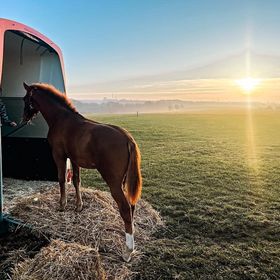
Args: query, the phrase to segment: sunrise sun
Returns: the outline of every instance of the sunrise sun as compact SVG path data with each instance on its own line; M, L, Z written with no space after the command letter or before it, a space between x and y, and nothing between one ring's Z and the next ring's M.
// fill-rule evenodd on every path
M259 79L249 77L245 77L247 78L237 80L235 81L238 86L247 94L251 94L257 87L260 83L261 80Z

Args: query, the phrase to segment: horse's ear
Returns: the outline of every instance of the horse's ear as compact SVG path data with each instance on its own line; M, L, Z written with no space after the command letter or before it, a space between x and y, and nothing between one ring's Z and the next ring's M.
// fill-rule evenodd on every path
M26 91L30 91L31 89L31 87L24 82L23 81L23 85Z

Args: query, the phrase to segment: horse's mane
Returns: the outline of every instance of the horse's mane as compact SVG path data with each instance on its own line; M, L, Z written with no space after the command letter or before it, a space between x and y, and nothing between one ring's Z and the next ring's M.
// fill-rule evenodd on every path
M60 92L60 91L53 86L49 84L39 83L35 83L31 85L34 89L35 87L44 92L46 92L50 93L49 96L50 96L54 99L60 104L67 108L73 112L77 113L78 112L77 110L70 99L66 96L67 95Z

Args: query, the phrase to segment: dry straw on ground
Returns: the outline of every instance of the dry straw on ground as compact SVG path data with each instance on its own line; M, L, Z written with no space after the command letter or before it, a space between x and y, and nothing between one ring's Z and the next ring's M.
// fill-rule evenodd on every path
M20 198L24 196L32 195L35 192L44 192L49 189L53 186L54 182L48 181L29 181L10 178L3 178L4 192L4 211L7 212L15 205L16 199L16 198Z
M76 243L72 243L68 244L63 241L55 240L50 243L50 245L44 248L38 253L34 259L29 259L22 262L17 265L13 272L13 280L39 280L62 279L83 279L94 280L105 279L105 273L101 265L100 256L97 251L87 246L83 246Z
M34 229L53 239L57 239L68 243L71 242L93 249L100 254L102 264L106 272L106 279L129 279L133 276L130 267L138 263L141 257L141 253L138 249L134 255L131 263L125 264L122 259L122 251L125 245L124 230L124 225L116 205L109 193L95 190L85 189L82 190L83 194L84 210L79 213L75 212L75 194L73 190L68 191L68 206L64 212L58 211L59 192L56 187L43 193L35 194L26 198L19 199L11 212L13 216L34 227ZM163 225L162 221L159 215L147 202L140 200L135 214L135 232L136 248L139 249L151 238L151 235L158 227ZM93 279L91 278L75 278L68 277L67 280L76 279ZM70 257L62 252L61 259ZM67 279L65 278L51 278L49 274L48 279ZM31 261L27 261L26 265L32 265ZM19 266L17 266L15 271L19 271ZM14 278L24 280L29 278Z

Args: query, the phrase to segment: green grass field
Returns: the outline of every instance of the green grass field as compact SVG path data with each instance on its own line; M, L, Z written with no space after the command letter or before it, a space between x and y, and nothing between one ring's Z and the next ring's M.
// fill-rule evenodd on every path
M132 267L133 270L139 272L137 279L280 279L280 111L255 111L249 114L245 111L234 111L214 111L179 114L163 114L132 116L133 115L103 116L94 117L95 120L119 125L129 130L138 142L142 155L143 193L142 197L151 203L161 214L166 222L166 227L155 234L156 239L142 248L145 254L143 261L139 267ZM95 171L83 171L83 185L108 189Z

